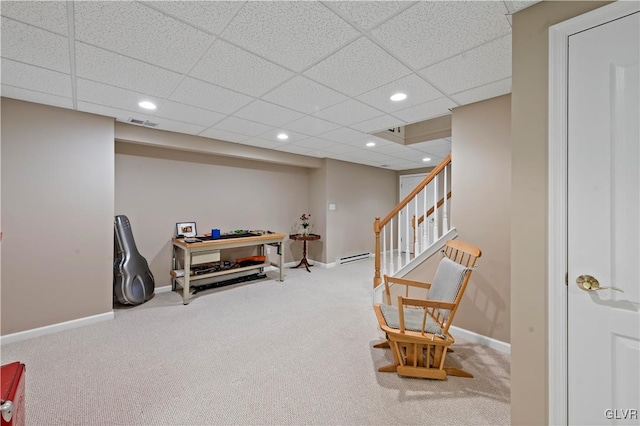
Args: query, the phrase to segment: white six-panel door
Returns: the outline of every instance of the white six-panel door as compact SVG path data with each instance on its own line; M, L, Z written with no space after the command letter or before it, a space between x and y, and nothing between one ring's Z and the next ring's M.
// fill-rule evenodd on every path
M568 291L568 354L568 419L570 424L640 424L640 129L640 71L639 64L640 42L640 12L569 36L568 109L567 241Z

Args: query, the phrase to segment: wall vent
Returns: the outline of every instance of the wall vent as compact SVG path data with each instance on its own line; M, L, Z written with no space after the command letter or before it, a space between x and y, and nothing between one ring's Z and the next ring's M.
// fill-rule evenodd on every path
M343 257L337 259L336 262L339 265L350 263L361 260L368 259L371 255L371 253L367 252L368 253L363 253L355 255Z
M157 127L158 125L158 123L154 123L147 120L142 120L133 118L129 118L128 121L130 123L137 125L149 127Z

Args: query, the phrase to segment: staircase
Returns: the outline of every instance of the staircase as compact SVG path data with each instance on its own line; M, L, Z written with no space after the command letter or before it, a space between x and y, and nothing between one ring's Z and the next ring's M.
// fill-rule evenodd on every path
M381 288L382 278L385 274L390 276L401 277L443 248L444 243L457 235L455 228L451 226L450 190L451 166L451 155L449 154L436 168L383 219L376 217L373 226L375 237L375 272L373 284L377 294Z

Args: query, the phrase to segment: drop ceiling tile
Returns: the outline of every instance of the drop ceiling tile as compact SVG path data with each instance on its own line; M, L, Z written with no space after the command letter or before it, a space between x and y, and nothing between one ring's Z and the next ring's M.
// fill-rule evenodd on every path
M187 77L180 84L168 99L185 104L210 110L226 114L229 114L248 104L254 98L227 89Z
M404 160L413 162L415 168L424 167L433 167L441 163L444 157L442 157L432 154L408 149L408 151L399 155L393 155L393 157L400 158ZM424 158L430 158L430 161L423 161Z
M2 84L68 98L72 98L71 77L66 74L50 70L13 61L3 58L1 62L1 66Z
M355 146L363 149L379 151L381 147L389 145L399 145L395 143L373 135L368 135L364 134L358 139L354 140L345 142L346 144ZM375 147L367 147L366 144L370 142L374 142L376 144Z
M405 150L391 154L387 154L391 157L405 160L414 161L419 161L424 157L424 153L411 149L407 147Z
M261 98L263 99L292 109L303 113L310 114L317 112L346 99L347 97L335 91L302 76L298 76L290 80Z
M411 74L397 80L358 96L357 99L369 105L386 112L392 112L418 105L433 100L443 97L443 93L436 89L422 78L416 74ZM396 93L403 93L407 94L407 98L402 101L391 101L390 96Z
M438 139L434 140L411 144L410 148L421 152L433 154L440 157L443 157L449 154L451 150L451 142L446 139Z
M498 39L419 71L418 72L446 93L456 93L499 80L511 77L511 34Z
M63 1L2 1L1 13L2 15L24 23L66 36L68 34L67 3Z
M139 3L118 1L114 2L74 2L75 24L75 39L84 42L178 72L188 72L216 38L215 37Z
M133 91L78 78L76 81L77 89L77 100L128 111L132 114L149 114L149 111L138 106L138 103L143 100L150 101L161 107L162 99Z
M250 138L249 136L243 135L214 128L210 128L203 131L199 134L200 136L219 140L223 141L234 142L241 142L246 140Z
M4 97L16 99L31 102L54 106L71 109L73 108L73 103L72 99L60 96L53 95L26 89L6 85L2 83L0 95Z
M154 123L154 118L151 116L143 113L139 113L112 107L81 101L77 101L77 111L86 112L108 117L114 118L122 122L127 122L131 117L139 120L148 120Z
M466 91L452 95L454 100L462 105L464 105L483 100L503 95L511 92L511 86L512 82L511 78L507 78L507 79L492 83Z
M372 36L414 68L420 69L467 50L471 47L480 45L510 32L511 28L504 15L508 12L503 2L492 1L459 2L447 1L421 1L378 27L371 32Z
M177 18L197 27L201 30L216 34L220 34L233 17L242 6L244 2L238 1L150 1L143 4L154 8L162 12Z
M309 139L309 136L295 132L284 130L281 128L273 128L261 134L260 133L260 138L279 142L281 144L296 143L305 139ZM285 133L289 138L285 140L281 140L276 137L281 133Z
M411 70L403 65L393 57L365 37L361 37L319 63L304 73L306 76L348 95L356 96L388 83L411 73Z
M359 150L359 148L351 145L343 144L336 144L331 146L322 148L323 151L325 151L330 154L342 154L351 153L355 152Z
M6 18L2 18L1 23L2 57L38 66L60 72L66 73L70 73L69 50L68 38Z
M391 170L400 171L405 170L412 169L416 168L415 164L411 161L399 159L390 159L379 167L384 168Z
M405 146L392 142L390 144L381 146L376 146L375 148L376 152L387 155L391 155L405 151L407 149Z
M160 97L166 97L173 91L182 78L180 74L92 46L77 41L75 45L76 69L76 75L83 78Z
M443 158L450 154L451 150L450 148L432 148L430 149L416 149L419 151L425 153L423 154L428 154L433 158L437 157L438 158Z
M380 116L381 112L358 101L351 99L345 101L325 109L319 112L314 114L314 116L347 126L352 124L357 123Z
M247 2L223 32L222 37L229 41L279 64L298 72L303 70L354 38L359 34L353 27L337 16L320 2L277 1L279 2Z
M402 119L408 123L413 123L426 120L448 114L450 113L450 109L457 106L455 103L447 98L440 98L440 99L428 102L420 105L394 112L393 115Z
M386 20L390 17L406 7L410 3L403 1L342 1L336 2L332 1L327 4L338 12L341 16L350 21L367 30Z
M234 46L221 40L217 40L194 67L190 75L198 78L236 91L254 96L260 96L293 76L294 74L282 67L244 50Z
M432 160L428 161L423 161L425 160L418 162L416 160L416 167L434 167L441 163L445 157L441 157L433 155L432 155L427 156L422 158L429 158Z
M225 115L208 110L178 103L171 101L164 101L155 113L153 117L159 117L202 126L206 128L211 126L224 118Z
M226 131L250 136L256 136L273 129L273 127L263 124L231 116L229 116L215 125L215 128Z
M367 135L359 131L343 127L320 135L321 138L335 142L344 143L352 141L361 139Z
M359 157L364 160L375 161L381 163L382 163L387 160L388 160L389 156L375 151L367 148L359 152L358 157ZM354 154L349 154L352 155Z
M355 129L366 133L370 133L388 129L389 128L394 127L401 126L406 124L406 122L398 118L394 117L390 115L383 115L373 119L350 125L350 127Z
M334 130L342 126L333 123L311 116L307 116L287 124L282 128L311 136L314 136Z
M235 113L235 116L247 119L251 119L265 124L279 127L285 124L298 119L304 116L304 114L270 103L259 100L257 100Z
M319 138L308 138L301 141L295 141L295 145L312 149L318 149L323 150L332 146L336 145L336 143L331 141L326 140Z

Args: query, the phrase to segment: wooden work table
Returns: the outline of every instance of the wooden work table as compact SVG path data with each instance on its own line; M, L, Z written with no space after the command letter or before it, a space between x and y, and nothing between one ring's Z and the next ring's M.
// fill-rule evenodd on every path
M284 244L285 234L276 233L244 237L216 239L190 243L185 242L184 238L172 238L173 252L173 264L171 272L172 286L175 290L175 284L182 286L183 304L188 304L190 297L190 285L191 281L232 274L255 269L262 270L266 267L274 265L279 268L279 282L284 280L283 268L284 264ZM211 262L220 262L220 251L227 249L243 247L257 246L261 255L266 255L265 245L277 246L278 263L271 263L268 257L263 263L217 271L200 275L191 276L191 266ZM178 274L177 255L181 251L182 275Z

